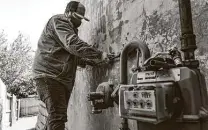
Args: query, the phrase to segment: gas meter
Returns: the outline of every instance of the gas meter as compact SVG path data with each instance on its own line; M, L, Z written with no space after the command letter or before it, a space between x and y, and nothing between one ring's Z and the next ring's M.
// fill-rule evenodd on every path
M146 122L153 123L155 124L165 120L169 119L173 116L174 112L174 106L175 104L180 102L176 102L175 100L181 100L180 95L176 92L179 92L179 88L177 86L175 82L175 79L180 79L179 73L177 72L181 70L175 69L171 70L167 70L149 71L139 72L135 75L137 79L136 84L128 85L122 85L120 86L119 95L119 112L121 117L125 118L134 119L140 121Z
M183 60L182 62L181 54L177 48L170 49L169 52L160 52L151 57L150 56L150 52L146 44L139 41L132 42L126 45L122 51L120 59L120 85L115 88L110 87L110 85L105 85L104 89L99 89L95 92L92 92L88 95L98 94L100 98L90 98L90 102L96 102L101 99L101 105L97 105L94 103L93 109L105 109L113 106L112 101L116 102L119 107L119 114L122 119L121 124L121 130L129 130L128 125L128 119L135 119L138 123L138 129L147 130L208 130L208 97L205 78L201 73L199 69L199 61L195 59L194 51L197 49L195 37L193 30L191 8L191 4L190 0L178 0L181 28L181 50L183 53ZM133 69L134 73L131 79L131 82L128 82L128 67L127 63L128 59L128 51L133 49L132 48L138 49L142 56L142 63L141 67L137 61L137 67Z
M121 85L119 91L119 113L121 117L125 118L134 119L139 121L152 123L156 124L171 118L175 113L176 109L175 106L182 101L180 94L179 87L177 86L177 82L180 78L180 68L175 68L178 64L180 67L182 63L179 53L173 53L178 55L177 61L177 65L175 64L174 60L170 58L166 58L158 57L158 55L165 54L167 55L171 53L158 53L144 62L144 67L145 71L134 73L133 77L130 85ZM177 51L176 49L169 51L172 53Z
M181 58L180 52L175 48L169 50L169 52L161 52L154 55L150 57L148 48L145 44L136 42L132 42L126 46L121 54L121 69L121 77L121 83L116 89L112 90L112 86L105 84L105 90L98 87L97 91L89 94L90 95L97 93L103 95L96 99L89 100L93 102L98 101L102 99L102 105L103 106L94 105L93 110L97 106L96 110L97 109L105 109L113 106L112 101L118 102L119 110L119 114L122 119L123 117L122 129L125 130L124 128L128 128L127 119L131 119L136 120L139 122L147 123L156 125L155 128L157 128L157 124L164 123L169 120L177 127L177 123L187 122L183 125L189 128L191 123L196 122L200 125L196 126L196 128L201 127L201 123L202 119L207 119L208 115L207 109L205 109L208 103L205 99L206 95L206 91L201 91L206 89L207 86L201 87L205 82L199 79L203 79L203 77L198 70L191 69L185 66ZM142 54L142 61L143 65L136 68L132 76L130 84L127 81L127 60L126 53L125 49L132 47L139 47ZM195 66L199 63L193 60L192 65ZM172 128L165 124L165 129ZM110 90L112 91L105 91Z

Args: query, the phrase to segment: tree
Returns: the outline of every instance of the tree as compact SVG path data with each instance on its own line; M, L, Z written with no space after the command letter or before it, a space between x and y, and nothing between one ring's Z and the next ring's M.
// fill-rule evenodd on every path
M34 87L33 83L31 79L31 70L33 57L32 54L32 49L31 49L29 40L26 38L20 33L18 35L16 39L12 43L8 43L8 42L5 35L3 31L0 34L0 77L6 85L7 87L7 91L18 96L19 97L26 97L27 95L35 93Z

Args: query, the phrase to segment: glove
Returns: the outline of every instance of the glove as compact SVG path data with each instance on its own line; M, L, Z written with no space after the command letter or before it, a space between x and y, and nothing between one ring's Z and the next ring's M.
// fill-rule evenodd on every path
M120 57L120 54L116 55L111 53L109 54L108 54L105 52L103 52L101 59L101 61L97 63L100 64L105 64L112 63L114 60L115 59Z
M107 54L107 56L110 61L118 57L114 55L116 54L109 53L111 54Z
M117 55L110 53L103 52L101 60L104 61L108 60L106 61L112 60L121 56L119 55L121 54Z

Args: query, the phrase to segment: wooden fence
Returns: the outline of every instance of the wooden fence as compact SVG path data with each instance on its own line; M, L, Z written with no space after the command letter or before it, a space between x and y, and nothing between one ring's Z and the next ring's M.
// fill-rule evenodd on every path
M17 99L15 95L10 95L12 94L7 93L5 84L3 83L1 79L0 80L0 130L4 130L11 126L18 120L20 116L26 116L37 115L38 113L39 100L38 100L37 96L33 96L28 98L18 99Z
M17 121L16 120L20 119L19 118L19 114L20 102L19 98L18 100L15 95L12 95L7 93L6 104L5 108L6 112L5 110L6 113L4 119L5 125L4 123L5 127L13 126L12 125L13 123Z
M4 130L8 127L13 125L19 118L20 106L20 100L15 97L17 96L7 93L6 86L0 78L0 130Z
M38 96L33 96L35 97L24 98L20 100L20 117L29 116L33 116L38 114L38 111L39 101L37 97Z

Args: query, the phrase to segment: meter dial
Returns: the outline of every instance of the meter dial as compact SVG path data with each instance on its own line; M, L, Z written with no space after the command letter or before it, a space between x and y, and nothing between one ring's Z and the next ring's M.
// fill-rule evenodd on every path
M140 108L144 109L145 107L145 101L144 100L140 100L139 103Z
M131 108L133 105L133 101L129 99L126 101L126 103L128 108Z
M151 100L148 100L147 99L146 104L147 109L151 109L153 106L153 104Z
M138 108L139 106L139 101L135 99L134 101L133 99L133 104L134 108Z

